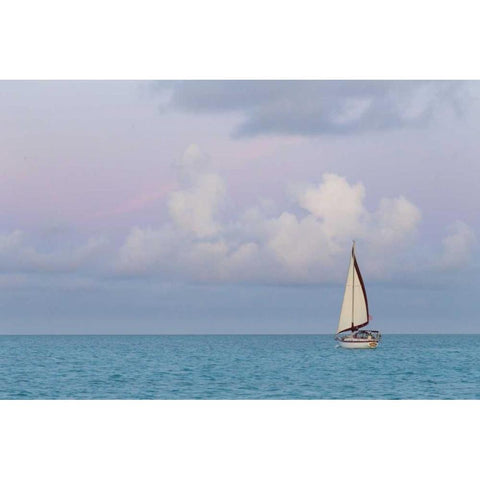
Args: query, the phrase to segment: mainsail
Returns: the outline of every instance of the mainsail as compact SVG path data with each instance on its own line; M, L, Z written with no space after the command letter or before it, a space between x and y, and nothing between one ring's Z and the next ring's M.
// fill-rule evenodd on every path
M355 255L355 243L352 247L351 259L347 277L344 296L341 310L337 333L348 331L355 331L369 323L369 316L367 296L365 288Z

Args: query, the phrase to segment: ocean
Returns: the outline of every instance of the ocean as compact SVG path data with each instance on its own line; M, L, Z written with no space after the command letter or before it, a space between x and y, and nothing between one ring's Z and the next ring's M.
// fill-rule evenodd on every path
M120 335L64 336L58 335L0 336L0 399L480 399L480 335L385 335L377 350L346 350L335 347L333 335Z

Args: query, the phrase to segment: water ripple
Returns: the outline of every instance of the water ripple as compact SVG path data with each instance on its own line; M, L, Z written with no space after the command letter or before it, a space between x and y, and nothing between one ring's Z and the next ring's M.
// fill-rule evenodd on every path
M480 336L454 335L385 335L379 349L369 351L350 351L336 348L332 336L312 335L237 335L214 336L0 336L0 399L298 399L465 399L480 398Z

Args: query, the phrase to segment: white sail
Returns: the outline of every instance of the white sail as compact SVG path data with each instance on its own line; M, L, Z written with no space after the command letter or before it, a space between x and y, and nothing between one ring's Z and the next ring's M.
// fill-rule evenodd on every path
M350 330L354 331L369 323L368 303L365 289L355 256L354 245L352 249L350 264L347 277L344 296L337 330L337 334L346 331Z

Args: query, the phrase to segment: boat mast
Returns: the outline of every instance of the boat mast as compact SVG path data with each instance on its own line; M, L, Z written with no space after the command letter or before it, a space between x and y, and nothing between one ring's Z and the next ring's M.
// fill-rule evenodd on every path
M352 332L355 331L354 326L354 300L355 282L355 264L353 268L352 271ZM353 241L352 250L352 257L353 263L354 265L355 263L355 241Z
M348 331L352 332L356 332L369 323L370 320L367 297L365 287L361 273L357 263L355 250L356 242L354 241L352 247L349 269L346 278L344 295L337 330L337 334Z

